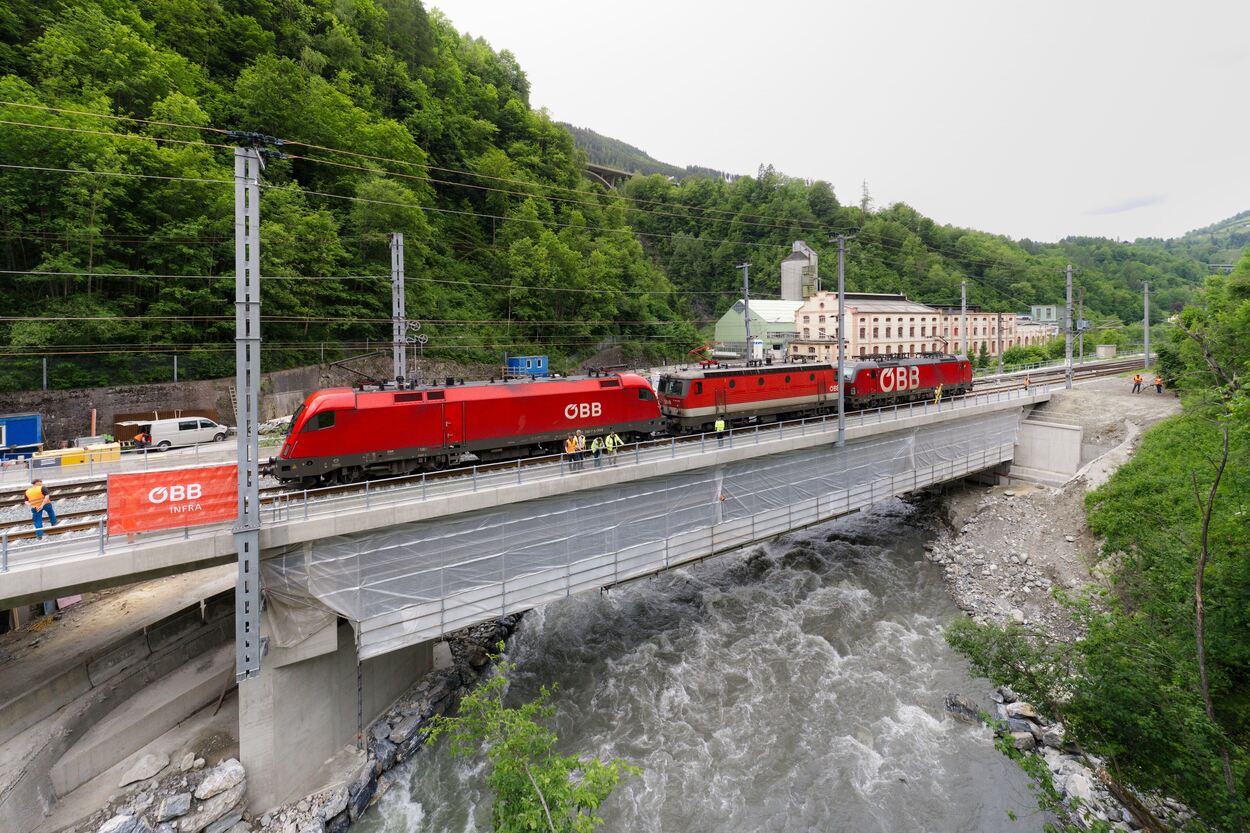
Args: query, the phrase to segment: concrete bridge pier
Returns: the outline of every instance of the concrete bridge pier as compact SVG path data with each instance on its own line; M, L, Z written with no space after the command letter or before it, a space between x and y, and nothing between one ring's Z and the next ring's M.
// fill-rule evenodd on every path
M239 684L239 726L240 756L248 774L248 805L253 813L260 813L341 781L364 757L360 734L409 687L432 668L432 642L426 641L360 662L353 628L347 621L337 618L294 646L283 648L270 647L259 676ZM269 635L268 618L262 625L262 635Z

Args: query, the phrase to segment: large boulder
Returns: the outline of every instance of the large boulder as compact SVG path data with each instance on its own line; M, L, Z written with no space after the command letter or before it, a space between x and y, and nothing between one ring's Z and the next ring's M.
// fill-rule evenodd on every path
M1028 732L1011 732L1012 744L1015 749L1025 752L1029 752L1036 749L1037 743L1032 733Z
M118 814L107 820L98 828L97 833L132 833L137 825L138 817L131 814Z
M321 818L327 821L345 811L347 807L348 797L348 790L346 786L340 786L329 793L317 809L316 814Z
M236 759L230 758L206 773L195 790L194 794L197 799L205 800L231 789L244 780L246 774L242 764Z
M178 826L179 833L199 833L234 809L243 799L246 788L246 779L223 792L215 795L196 806L192 812L179 819Z
M1036 719L1038 715L1034 707L1030 704L1026 702L1013 702L1005 705L1004 710L1008 717L1030 719Z
M171 795L161 800L156 811L155 818L157 822L164 822L185 815L190 809L192 797L190 791Z
M958 719L975 724L980 724L980 709L974 702L956 693L948 693L945 700L945 710Z

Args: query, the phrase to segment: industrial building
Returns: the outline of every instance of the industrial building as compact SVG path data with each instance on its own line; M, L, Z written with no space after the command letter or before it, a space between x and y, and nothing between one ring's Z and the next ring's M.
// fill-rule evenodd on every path
M790 343L796 336L795 314L803 302L784 300L763 300L749 299L750 332L753 339L759 339L765 355L776 358L785 357ZM740 298L717 322L714 329L714 338L717 343L716 353L727 356L740 357L746 354L746 320L744 314L744 303Z

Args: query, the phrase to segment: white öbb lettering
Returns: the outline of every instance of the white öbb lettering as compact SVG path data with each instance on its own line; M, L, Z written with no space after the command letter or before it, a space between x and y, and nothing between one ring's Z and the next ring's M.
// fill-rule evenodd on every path
M567 405L564 411L566 418L572 420L580 418L583 419L602 416L602 405L598 402L591 403L571 403Z
M179 503L196 500L202 497L202 485L198 483L184 485L174 485L169 487L161 486L156 487L149 491L147 496L150 503L157 504L168 502Z
M889 367L882 370L880 374L880 389L885 392L913 390L919 387L919 366L909 367Z

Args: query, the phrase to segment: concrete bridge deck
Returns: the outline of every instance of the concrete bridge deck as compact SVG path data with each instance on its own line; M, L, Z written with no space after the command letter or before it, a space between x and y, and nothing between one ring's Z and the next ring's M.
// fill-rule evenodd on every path
M563 494L826 444L836 435L836 418L831 416L728 431L720 448L714 435L627 447L618 454L618 465L596 469L589 460L582 470L573 472L562 458L533 459L513 468L472 467L455 476L431 477L397 484L381 480L350 494L324 494L316 490L297 493L267 510L260 545L268 553L297 544ZM0 608L234 561L234 539L227 523L193 529L139 536L137 541L87 534L60 541L8 543L6 570L0 573ZM847 441L1036 404L1050 399L1050 388L1036 385L1028 391L1014 390L944 400L940 405L928 402L848 414L846 420Z

